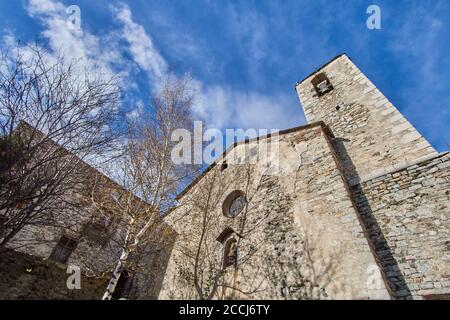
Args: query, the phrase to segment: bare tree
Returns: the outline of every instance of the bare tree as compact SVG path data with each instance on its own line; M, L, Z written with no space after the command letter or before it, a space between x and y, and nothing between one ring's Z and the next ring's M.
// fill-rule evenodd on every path
M171 225L176 225L178 233L177 244L174 248L173 259L176 271L176 284L174 288L173 297L185 299L198 299L205 300L250 297L264 288L263 280L255 271L263 258L265 244L260 237L264 232L265 225L274 218L269 211L263 209L264 204L258 199L265 180L258 174L256 166L250 163L230 165L225 171L219 163L210 169L195 186L193 191L186 193L180 201L184 205L169 217ZM234 218L225 217L227 210L235 210L239 215Z
M115 128L117 118L120 93L117 79L104 76L95 76L80 68L77 61L65 61L63 57L50 55L37 45L24 50L18 49L14 55L8 52L3 54L0 64L0 213L0 249L5 248L6 244L21 230L28 225L51 225L59 222L58 216L69 207L76 206L76 197L71 197L84 182L85 175L79 169L86 160L95 161L96 157L110 151L118 136L118 132Z
M180 129L193 130L193 122L191 118L191 108L193 101L194 93L190 91L190 81L188 76L177 79L172 76L168 76L159 92L154 96L149 110L144 110L137 116L129 118L127 142L123 155L117 162L118 167L116 180L124 187L125 192L119 195L112 195L107 202L109 207L118 214L122 215L125 222L121 246L122 250L105 293L102 299L111 299L121 272L125 267L130 269L131 255L136 255L140 245L149 245L149 239L155 238L164 239L167 226L162 222L162 217L168 214L176 205L175 199L180 187L198 171L199 167L189 164L176 164L171 157L171 153L176 143L172 138L173 130Z

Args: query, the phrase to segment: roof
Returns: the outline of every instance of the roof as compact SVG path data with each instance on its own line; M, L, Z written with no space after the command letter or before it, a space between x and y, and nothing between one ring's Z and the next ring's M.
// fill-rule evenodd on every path
M211 164L193 181L181 192L180 192L176 198L178 200L180 199L191 189L211 170L218 164L220 159L221 159L228 153L238 145L245 144L256 141L270 138L274 134L268 134L268 135L256 137L257 138L248 139L235 143L226 150ZM328 126L322 121L318 121L309 124L295 127L288 129L282 130L276 133L277 136L287 134L298 131L310 129L316 127L321 127L328 134L333 137L332 133Z
M343 53L336 56L326 63L311 73L301 80L296 82L294 89L301 83L303 82L310 77L320 71L327 66L336 60L343 56L347 56L351 61L351 58L346 55L348 54L344 53Z
M226 227L216 239L218 241L223 244L226 239L227 239L229 235L234 234L241 238L243 238L244 237L240 234L236 232L230 227L228 227L230 226Z

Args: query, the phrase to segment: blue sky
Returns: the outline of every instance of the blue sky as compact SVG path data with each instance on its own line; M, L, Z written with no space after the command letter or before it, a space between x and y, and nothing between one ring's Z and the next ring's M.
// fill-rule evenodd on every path
M0 0L0 37L2 48L10 47L19 40L24 43L40 40L51 50L66 50L69 56L84 59L87 66L106 72L119 73L124 76L124 109L131 113L139 111L139 105L147 103L149 94L161 82L161 75L169 69L178 74L190 72L200 96L194 110L197 117L208 121L211 126L222 128L270 128L282 129L306 123L293 87L296 82L338 54L345 52L412 123L439 151L446 151L450 142L450 92L448 82L450 74L450 0L394 1L332 0L260 1L107 1L99 0L67 1L45 0L18 1ZM81 8L81 34L66 29L64 24L67 18L65 8L73 3ZM366 9L372 3L381 7L382 30L369 30L366 26Z

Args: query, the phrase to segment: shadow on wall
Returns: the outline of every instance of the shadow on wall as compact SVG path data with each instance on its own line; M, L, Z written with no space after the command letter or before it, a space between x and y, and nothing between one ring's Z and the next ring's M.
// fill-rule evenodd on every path
M63 300L67 299L86 300L95 300L100 299L108 282L108 277L104 278L84 277L82 274L81 283L81 289L68 289L66 284L69 276L66 272L65 266L22 253L9 250L0 253L0 300L12 300L23 299L32 300L37 299L42 300L54 299Z
M411 300L412 296L405 279L401 272L397 261L394 257L393 253L386 240L378 222L375 217L368 201L361 188L360 183L350 187L350 191L352 195L355 204L364 224L365 232L368 237L369 242L376 253L376 257L377 261L382 268L384 278L387 282L390 288L390 293L394 299ZM357 171L345 147L344 142L350 141L343 138L333 138L333 145L342 164L347 181L350 179L355 180L360 180Z
M351 179L359 179L359 176L357 171L350 156L349 156L345 146L345 142L350 142L350 140L345 138L337 137L332 139L332 144L338 156L345 176L348 182Z

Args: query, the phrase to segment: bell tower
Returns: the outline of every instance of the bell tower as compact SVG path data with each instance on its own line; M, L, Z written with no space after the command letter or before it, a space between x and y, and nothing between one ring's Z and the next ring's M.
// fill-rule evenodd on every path
M399 168L420 158L436 155L436 151L429 143L355 65L347 55L343 54L333 59L311 75L296 84L296 89L304 112L309 123L323 120L329 127L334 135L333 145L341 161L346 177L352 185L369 176L373 176L390 168Z

